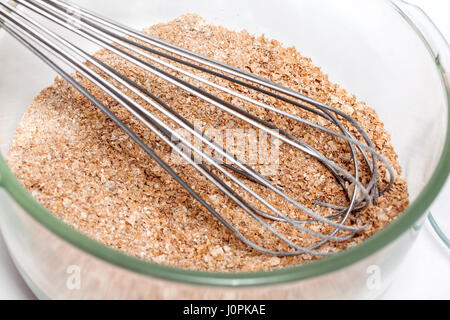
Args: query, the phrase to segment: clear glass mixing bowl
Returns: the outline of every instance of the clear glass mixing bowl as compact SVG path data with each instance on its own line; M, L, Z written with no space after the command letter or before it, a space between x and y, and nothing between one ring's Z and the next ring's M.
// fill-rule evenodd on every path
M409 186L411 205L404 214L384 230L362 244L328 258L305 265L267 272L225 274L182 270L142 261L106 247L84 236L63 223L44 209L24 190L6 165L5 160L15 129L26 108L41 89L52 82L55 74L0 29L0 186L0 220L2 232L16 265L34 292L41 298L252 298L371 298L379 296L395 276L395 270L414 241L429 206L439 192L450 170L450 138L448 130L450 88L449 84L450 56L448 45L434 26L419 9L402 1L316 0L293 0L275 1L207 0L129 0L125 3L119 0L76 1L77 2L131 26L139 28L174 18L183 13L192 12L202 15L210 22L239 30L244 28L255 34L263 33L288 45L294 45L340 84L376 110L390 132Z

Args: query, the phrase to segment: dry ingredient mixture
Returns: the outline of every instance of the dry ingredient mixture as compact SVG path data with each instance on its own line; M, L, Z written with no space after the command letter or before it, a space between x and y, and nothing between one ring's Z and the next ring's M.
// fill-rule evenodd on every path
M84 234L107 245L140 258L182 268L216 271L258 271L305 263L318 257L304 254L290 257L274 257L252 250L234 236L197 202L88 100L61 78L57 78L52 86L45 89L37 96L20 123L9 154L9 165L27 190L48 210ZM336 84L331 83L323 72L293 48L285 48L277 41L251 35L245 31L238 32L207 24L197 15L184 15L170 22L158 24L146 29L146 33L272 80L337 108L352 116L365 129L379 151L394 167L398 174L393 188L379 198L377 204L359 213L358 219L351 218L347 224L357 225L370 224L367 229L344 242L329 242L320 249L333 252L354 246L381 230L398 216L408 205L407 187L387 132L375 112ZM204 198L221 214L247 236L258 243L287 249L190 166L172 162L172 150L109 97L80 75L76 75L78 80L134 130ZM341 188L327 170L309 156L283 144L280 148L278 173L270 176L271 180L284 187L284 191L302 204L325 216L334 211L315 205L314 199L343 205L348 202ZM193 123L200 121L208 128L248 128L246 124L105 50L100 50L95 56L144 87ZM348 145L343 141L213 90L209 88L210 92L288 131L314 147L351 173L353 166ZM219 84L232 88L276 107L333 129L332 125L312 114L250 90L218 80ZM259 185L247 182L292 218L307 218L305 214L271 195ZM296 232L274 221L273 226L302 245L307 246L317 242L317 238ZM389 178L384 167L380 165L379 185L385 185ZM317 223L308 227L319 232L329 232L330 226ZM368 170L361 158L362 181L367 184ZM137 99L151 111L151 106Z

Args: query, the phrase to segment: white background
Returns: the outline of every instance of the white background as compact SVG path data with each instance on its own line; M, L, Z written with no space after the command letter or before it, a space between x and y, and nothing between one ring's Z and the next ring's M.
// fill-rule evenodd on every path
M384 299L450 299L450 252L438 239L427 221L415 244L400 268L396 280L384 295ZM2 238L0 236L0 299L35 299L17 272L7 252ZM450 40L450 0L410 0L410 2L418 5L424 9L440 29L446 38ZM448 182L441 195L432 207L431 211L445 227L445 232L450 233L450 206L447 202L450 198L450 184Z

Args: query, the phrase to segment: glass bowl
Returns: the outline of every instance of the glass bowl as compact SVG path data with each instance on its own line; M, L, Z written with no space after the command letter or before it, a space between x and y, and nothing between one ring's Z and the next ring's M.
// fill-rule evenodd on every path
M282 41L284 45L295 45L302 54L309 57L329 75L331 80L340 84L376 110L391 135L408 183L411 200L411 206L388 227L358 246L312 263L268 272L232 273L197 272L164 266L136 259L91 240L60 221L38 204L19 183L6 164L5 159L16 128L24 112L38 92L51 83L55 75L41 62L0 29L0 198L0 226L11 255L22 275L39 298L66 299L146 299L169 298L175 299L230 298L242 299L289 298L374 298L380 296L395 277L395 271L415 239L430 205L439 192L449 174L450 162L450 136L448 131L450 87L449 83L450 57L448 44L421 10L402 1L317 0L313 1L285 0L273 5L273 1L263 1L207 0L128 0L125 8L122 1L101 0L93 1L84 0L76 2L136 28L140 28L171 19L188 12L200 14L210 22L238 30L243 29Z

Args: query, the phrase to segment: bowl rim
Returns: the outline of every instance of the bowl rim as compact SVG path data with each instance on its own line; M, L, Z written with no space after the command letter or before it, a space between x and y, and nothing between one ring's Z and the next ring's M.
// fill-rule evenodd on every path
M197 285L232 287L242 287L272 285L298 281L319 276L333 272L362 260L385 247L411 228L424 214L439 193L445 183L450 171L450 86L445 83L445 72L449 72L436 60L436 66L441 76L443 85L447 98L447 130L443 150L436 168L428 182L416 199L405 211L402 215L378 233L354 247L340 252L334 255L307 264L268 271L228 273L189 270L158 264L133 257L98 242L77 231L52 214L44 208L29 194L12 173L2 155L0 153L0 184L17 203L26 212L39 223L66 242L91 255L113 265L144 275L164 280ZM391 4L422 40L434 59L431 47L424 35L420 33L419 29L396 4L396 0L388 0Z

